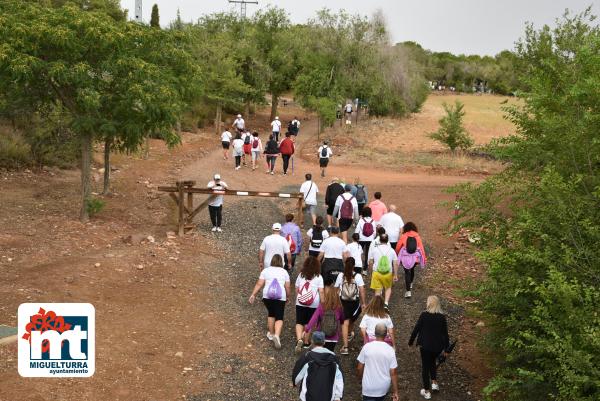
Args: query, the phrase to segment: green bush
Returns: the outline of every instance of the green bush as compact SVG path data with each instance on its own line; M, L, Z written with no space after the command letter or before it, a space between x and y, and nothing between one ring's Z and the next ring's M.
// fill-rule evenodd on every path
M107 203L103 200L98 198L92 197L91 197L86 200L86 207L90 217L92 217L97 214L101 212L104 208L106 204Z
M460 101L456 101L455 106L451 106L444 103L443 106L447 114L439 120L440 128L435 132L429 134L429 137L445 145L453 152L457 149L468 150L474 143L470 135L463 126L463 119L465 115L464 106Z
M33 161L32 159L29 145L25 142L21 136L10 133L0 132L0 167L13 170L31 166Z

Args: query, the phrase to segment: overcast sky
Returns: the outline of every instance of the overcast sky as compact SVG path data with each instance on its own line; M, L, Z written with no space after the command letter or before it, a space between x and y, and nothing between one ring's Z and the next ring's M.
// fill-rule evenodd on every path
M553 24L556 18L561 16L566 8L576 12L582 12L587 6L592 5L594 15L600 15L600 0L341 0L259 0L259 6L248 4L249 15L259 7L275 5L285 9L293 22L304 22L315 14L315 11L326 7L332 10L344 9L352 13L371 15L376 9L381 9L386 17L392 40L396 42L411 40L420 43L423 47L436 51L450 51L454 53L493 55L504 49L512 49L515 41L523 35L525 22L532 22L539 27L545 24ZM152 5L156 3L159 7L162 26L175 18L178 7L184 21L194 21L202 15L221 11L240 10L224 0L143 0L143 11L144 21L149 22ZM122 7L130 10L129 14L132 18L135 0L121 0Z

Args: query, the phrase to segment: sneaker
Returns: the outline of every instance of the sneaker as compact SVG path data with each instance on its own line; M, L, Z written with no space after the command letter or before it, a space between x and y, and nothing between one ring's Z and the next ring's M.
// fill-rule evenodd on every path
M412 294L411 295L411 291L406 291L404 297L407 298L411 298Z
M272 171L269 173L272 175L274 175L274 172Z
M221 232L224 231L220 228L222 227L217 227L217 232Z
M238 166L234 169L237 170L238 170L242 167Z
M436 383L432 383L431 386L432 391L439 391L439 385Z
M389 306L386 302L386 304L384 304L384 309L389 315Z
M273 336L270 332L266 332L268 333L266 334L267 338L269 341L273 341Z
M302 339L298 339L295 347L295 351L297 354L301 353L304 345L304 343Z
M410 284L410 288L412 291L413 287L413 283Z
M362 275L365 276L369 275L368 274L368 270L367 269L363 269L362 271Z
M420 394L422 396L427 400L431 399L431 394L430 392L425 390L426 389L421 389Z
M217 227L213 227L211 230L212 232L216 232L217 231Z
M272 336L274 347L277 349L281 349L281 344L279 336L275 335Z
M341 347L340 352L341 355L349 355L349 351L348 347Z

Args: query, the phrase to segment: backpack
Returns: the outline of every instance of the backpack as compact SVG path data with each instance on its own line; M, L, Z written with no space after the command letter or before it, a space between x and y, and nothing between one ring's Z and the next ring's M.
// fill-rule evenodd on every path
M298 303L304 306L311 306L315 299L315 295L314 291L312 291L310 287L311 285L311 281L306 281L303 286L299 289L297 300L298 298Z
M282 297L283 292L278 280L277 279L273 279L270 284L267 290L266 298L272 300L280 300Z
M358 286L354 280L354 276L357 274L353 274L353 281L349 284L344 277L340 292L340 296L343 301L356 301L359 297L359 290Z
M339 323L334 310L326 310L323 314L321 321L321 330L325 335L327 337L332 337L336 335L338 331Z
M323 235L322 230L319 226L319 230L316 229L316 227L313 227L313 231L311 241L311 247L318 249L320 248L323 242Z
M254 140L252 146L253 149L257 149L259 146L259 139L257 138L255 139Z
M372 236L375 231L371 220L371 222L366 221L363 217L363 226L362 230L363 236L368 237Z
M295 386L295 379L304 368L308 366L305 382L306 386L306 400L328 400L332 399L333 391L333 384L335 380L336 372L339 361L335 354L326 354L309 351L297 361L292 372L292 382Z
M251 141L250 136L251 135L246 135L244 139L244 143L245 145L249 145Z
M354 208L351 201L355 198L352 196L348 199L343 198L343 201L340 210L340 218L347 219L353 219L354 217Z
M417 262L417 260L421 261L421 254L418 250L412 254L408 252L407 247L402 247L399 253L398 257L398 261L402 266L404 268L409 270L413 268Z
M388 256L382 253L381 257L379 258L377 266L376 271L381 274L387 274L391 272L391 264L390 260Z
M408 238L407 236L406 247L406 251L410 254L414 254L417 250L417 241L415 237L409 236Z
M290 253L295 253L296 249L296 243L293 238L291 234L288 234L285 238L289 245L290 249Z
M364 187L364 185L357 185L357 189L356 198L358 203L366 203L366 195Z
M327 158L328 156L328 150L327 146L323 146L321 152L321 158Z

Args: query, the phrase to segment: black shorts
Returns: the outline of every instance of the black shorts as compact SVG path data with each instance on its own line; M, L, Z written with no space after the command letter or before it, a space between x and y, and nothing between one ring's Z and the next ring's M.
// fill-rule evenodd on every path
M332 216L334 211L335 205L329 206L328 204L327 209L327 215Z
M366 205L365 203L358 203L358 207L359 215L361 215L362 217L363 210Z
M318 257L320 255L320 251L309 250L309 256Z
M322 158L322 156L319 160L320 167L323 168L327 167L329 162L329 158Z
M275 318L275 320L283 320L286 301L277 300L265 299L263 297L263 302L267 309L268 313L268 317Z
M340 232L345 232L349 230L352 225L353 221L353 219L349 219L341 218L343 219L339 219L339 224Z
M303 326L308 324L313 315L316 310L316 308L311 308L309 307L296 305L296 324L303 325Z
M342 259L327 258L323 260L321 267L321 274L323 278L325 285L330 285L334 284L339 274L344 271L344 264Z
M222 141L222 145L223 149L229 149L230 147L230 142L224 141Z
M354 322L356 321L362 312L360 305L360 300L352 301L347 301L341 300L343 308L344 314L344 319Z

